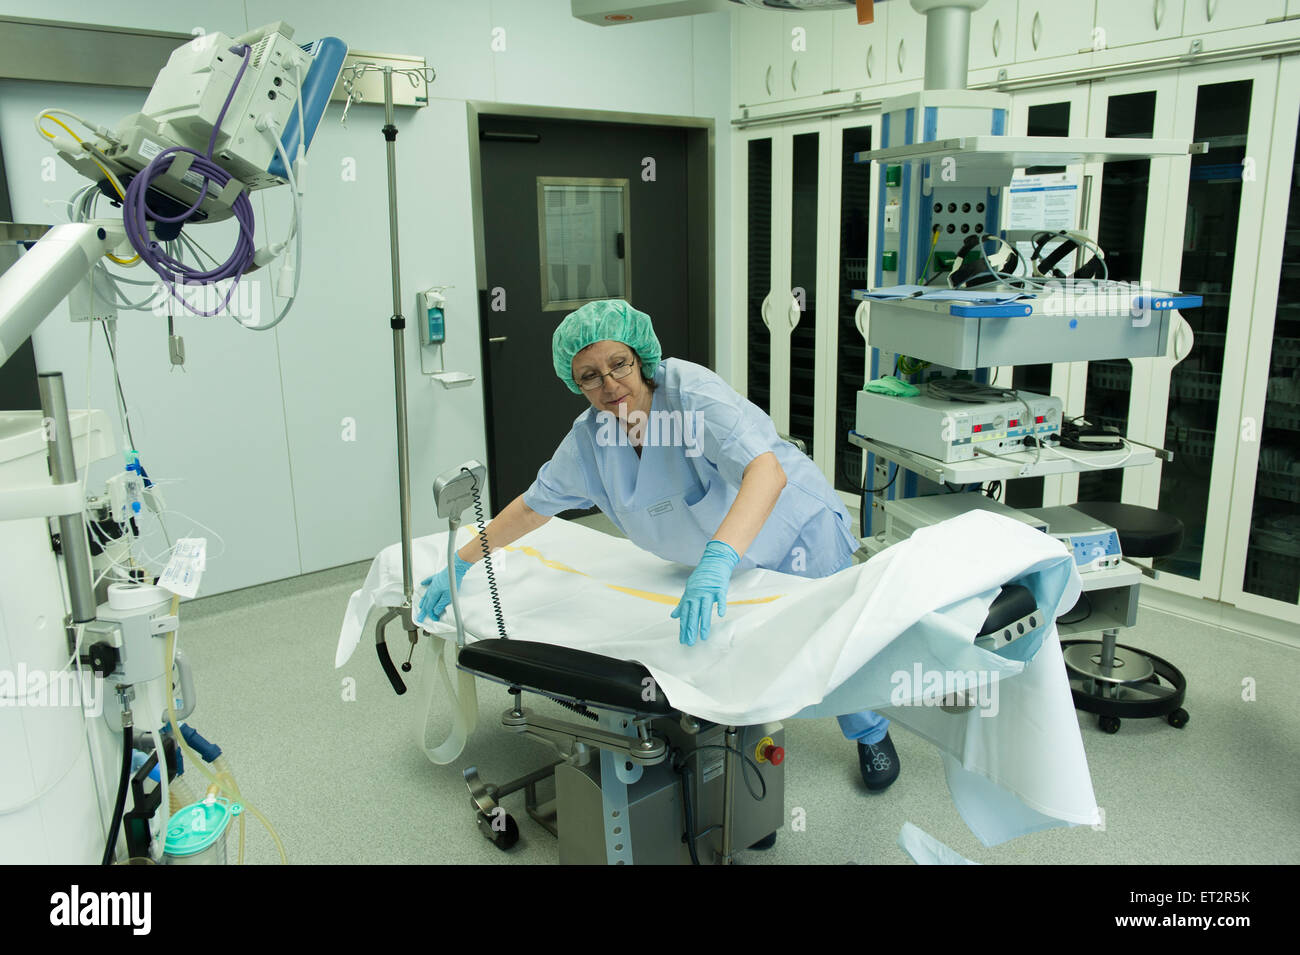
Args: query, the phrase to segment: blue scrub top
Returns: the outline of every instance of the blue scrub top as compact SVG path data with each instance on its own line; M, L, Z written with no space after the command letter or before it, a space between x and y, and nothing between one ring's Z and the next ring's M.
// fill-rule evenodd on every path
M652 408L640 457L613 414L589 408L575 419L573 427L522 498L536 512L550 517L565 510L598 507L637 545L667 560L695 566L737 497L745 467L760 454L774 452L788 480L773 510L737 569L765 568L806 577L823 577L849 566L859 546L848 511L812 460L778 436L770 418L708 369L682 359L664 359L656 370Z

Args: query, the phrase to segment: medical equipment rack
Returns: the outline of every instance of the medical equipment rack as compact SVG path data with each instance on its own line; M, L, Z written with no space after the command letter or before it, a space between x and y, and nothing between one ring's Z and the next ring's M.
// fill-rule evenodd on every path
M1166 457L1169 452L1140 444L1127 438L1132 447L1125 451L1070 451L1068 458L1057 453L1053 447L996 455L978 450L976 459L954 462L945 462L867 437L856 431L849 431L848 441L855 445L937 484L960 486L1079 472L1149 465L1158 457Z

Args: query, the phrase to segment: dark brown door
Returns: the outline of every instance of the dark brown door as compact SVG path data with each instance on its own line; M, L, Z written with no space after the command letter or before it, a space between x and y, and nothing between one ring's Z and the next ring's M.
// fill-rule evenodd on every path
M530 485L588 401L570 392L553 372L551 336L563 317L588 298L622 298L651 316L665 355L708 364L708 288L701 283L708 255L701 247L699 223L707 221L708 193L698 173L700 129L485 115L478 117L487 287L479 291L492 502L497 512Z

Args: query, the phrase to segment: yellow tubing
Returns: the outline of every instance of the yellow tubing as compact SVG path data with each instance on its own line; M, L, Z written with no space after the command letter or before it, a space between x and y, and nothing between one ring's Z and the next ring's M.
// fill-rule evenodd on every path
M79 144L84 144L83 140L66 124L56 117L48 113L42 113L38 119L38 130L52 140L55 136L40 126L39 121L49 119L61 127ZM121 199L126 199L120 182L116 176L92 155L91 159L102 171ZM140 260L137 254L128 259L122 259L110 253L105 253L106 257L116 263L124 266L137 264Z

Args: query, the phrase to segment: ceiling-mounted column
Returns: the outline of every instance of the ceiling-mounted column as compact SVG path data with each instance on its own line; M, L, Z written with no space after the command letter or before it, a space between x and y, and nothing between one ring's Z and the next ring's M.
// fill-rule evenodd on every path
M912 8L926 17L926 32L924 89L966 89L967 82L970 40L970 18L972 12L984 6L987 0L910 0Z

